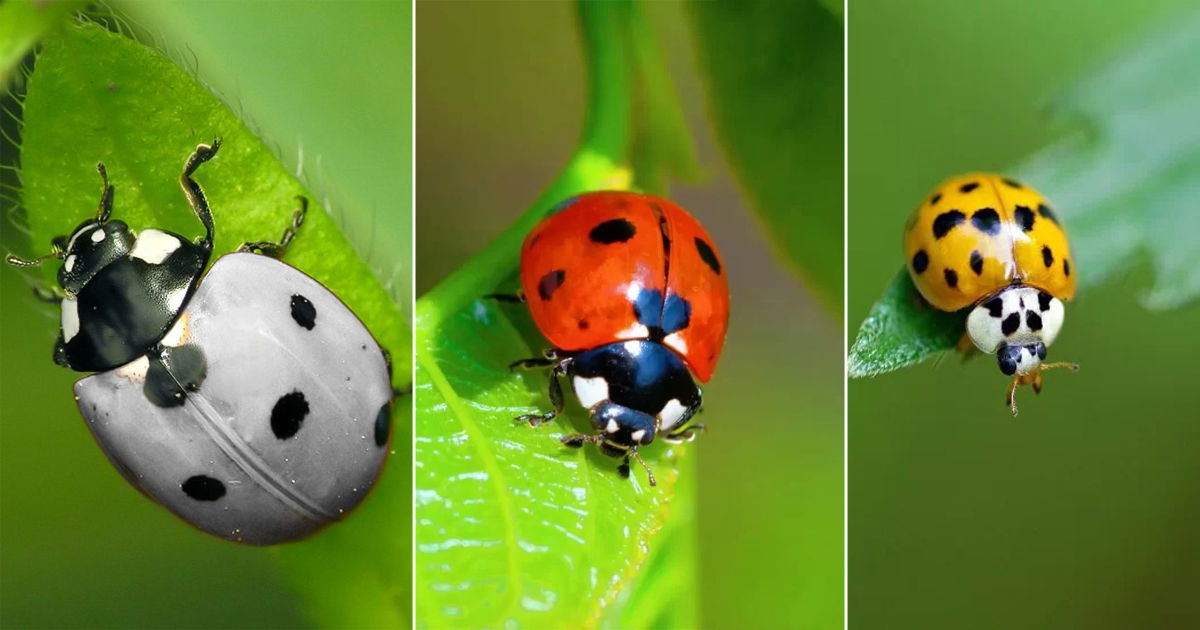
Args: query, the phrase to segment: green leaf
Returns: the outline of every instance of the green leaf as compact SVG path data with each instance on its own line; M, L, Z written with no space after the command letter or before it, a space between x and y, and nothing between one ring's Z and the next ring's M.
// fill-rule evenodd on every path
M1055 111L1071 125L1065 137L1012 170L1050 199L1069 230L1081 290L1093 289L1147 256L1155 275L1154 285L1141 300L1148 309L1178 308L1200 296L1200 252L1195 236L1200 230L1200 212L1196 211L1197 192L1200 188L1200 126L1194 124L1200 101L1200 19L1193 18L1172 24L1081 79L1055 100ZM954 346L964 327L953 318L912 306L915 292L903 268L864 322L849 354L850 377L872 376L914 364Z
M696 624L693 475L682 447L656 443L642 452L657 477L658 487L649 487L644 472L635 465L631 480L619 477L616 462L592 448L568 449L556 439L566 433L593 432L587 414L569 399L565 416L538 429L514 422L514 416L547 408L547 373L512 373L505 368L512 360L538 355L545 345L524 307L483 300L482 295L514 287L521 240L557 201L587 190L631 187L631 174L640 185L665 185L664 169L690 170L693 155L674 101L661 83L651 88L642 83L665 75L637 5L626 3L581 3L582 30L589 68L590 99L583 139L575 154L552 185L509 230L417 302L417 434L416 559L418 622L429 627L644 627L664 622L681 627ZM634 143L633 138L654 139L649 145Z
M157 51L92 24L67 27L46 42L36 61L24 102L24 129L21 156L22 197L34 246L45 253L53 236L64 234L94 213L101 188L94 164L103 160L115 189L114 215L136 229L154 226L187 235L199 235L202 230L180 191L178 180L183 161L196 145L220 136L224 143L217 157L199 168L195 176L206 192L216 222L216 251L230 252L243 242L279 238L300 195L316 199L244 124L194 79ZM368 501L347 520L305 542L286 546L277 553L284 563L303 571L314 615L328 625L407 626L410 603L410 485L405 404L400 403L393 435L399 436L385 472ZM393 358L397 386L407 387L411 354L409 333L399 308L320 205L313 205L285 260L331 288L362 319ZM52 283L56 269L43 269L43 281Z
M65 21L87 3L82 1L35 2L32 0L11 0L0 4L0 89L7 88L24 58L41 39Z
M716 127L733 169L778 250L830 310L840 316L843 292L843 260L843 100L843 29L841 21L816 0L734 2L733 0L690 3L702 68L706 74Z

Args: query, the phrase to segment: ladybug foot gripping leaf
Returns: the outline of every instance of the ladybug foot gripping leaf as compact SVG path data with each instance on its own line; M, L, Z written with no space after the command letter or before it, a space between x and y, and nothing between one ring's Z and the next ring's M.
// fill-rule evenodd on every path
M1014 417L1019 413L1015 400L1016 389L1023 385L1031 385L1036 394L1041 392L1043 385L1043 372L1053 369L1064 368L1074 371L1078 371L1080 366L1076 363L1066 362L1057 362L1039 365L1033 372L1014 375L1006 393L1006 405L1010 407L1011 412Z

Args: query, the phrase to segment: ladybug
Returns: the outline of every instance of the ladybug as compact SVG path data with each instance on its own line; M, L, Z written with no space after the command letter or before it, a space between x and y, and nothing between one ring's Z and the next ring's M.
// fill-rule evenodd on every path
M1012 377L1005 402L1016 416L1015 390L1021 385L1031 385L1036 392L1041 392L1044 371L1057 368L1079 369L1076 363L1041 363L1062 328L1065 301L1072 300L1076 291L1076 277L1066 232L1051 206L1038 192L1016 180L992 174L976 173L947 179L913 212L904 229L904 249L911 278L923 298L936 309L952 312L971 307L966 319L966 337L982 352L996 355L1001 372ZM969 348L965 341L959 347Z
M75 398L86 424L113 465L134 487L198 528L233 541L264 545L296 540L339 519L362 500L375 481L387 453L393 392L387 356L356 316L328 288L280 260L304 219L305 199L280 242L249 243L217 260L200 282L213 249L214 221L201 188L192 178L193 171L216 155L221 144L201 145L187 159L179 182L206 234L194 241L170 232L147 228L136 235L124 222L111 218L114 189L102 164L97 166L104 184L97 214L67 236L54 239L54 252L34 261L8 256L9 263L30 267L50 258L62 260L57 286L47 294L61 304L61 331L54 351L55 362L78 372L96 372L75 382Z
M546 413L521 415L516 420L536 426L557 417L564 409L560 377L567 377L581 405L588 409L597 434L564 436L561 441L571 448L594 442L604 454L623 459L618 471L627 478L631 456L646 469L650 485L655 485L655 477L637 452L660 435L671 441L690 440L704 425L689 423L701 407L701 391L695 381L707 382L711 378L725 340L730 304L724 264L709 234L689 213L667 199L631 192L589 192L564 201L528 234L521 251L520 277L523 294L509 297L526 302L536 326L553 346L544 356L515 362L513 368L551 367L549 394L554 409Z

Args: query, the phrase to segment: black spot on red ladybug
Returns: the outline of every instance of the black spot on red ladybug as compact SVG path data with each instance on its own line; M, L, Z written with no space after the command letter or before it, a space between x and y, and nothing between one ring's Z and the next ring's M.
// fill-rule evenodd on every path
M989 207L975 211L972 216L972 224L978 229L986 234L995 235L999 233L1000 229L1000 218L996 210Z
M1019 182L1015 180L1008 178L1002 178L1002 182L1006 185L1010 187L1016 189L1020 189L1024 186Z
M187 479L181 486L183 492L193 499L199 501L215 501L223 497L226 493L226 489L224 485L221 481L205 475L196 475Z
M1055 223L1056 224L1060 224L1055 214L1050 207L1045 204L1039 204L1037 211L1039 215Z
M1043 246L1041 251L1043 260L1045 267L1049 268L1053 264L1054 260L1052 251L1049 246Z
M279 398L272 409L270 420L272 431L277 438L282 440L293 437L299 430L303 421L309 412L309 406L303 393L299 391L294 391Z
M1065 276L1070 276L1071 272L1070 262L1065 258L1063 261L1063 268Z
M924 250L920 250L912 257L912 265L913 269L917 274L921 274L928 268L929 258L927 254Z
M387 442L390 434L391 420L391 403L387 402L380 409L375 420L374 429L374 440L377 446L383 447Z
M1016 332L1020 326L1021 320L1019 312L1013 312L1002 321L1002 332L1005 336L1009 336Z
M1044 291L1039 291L1038 298L1039 310L1043 312L1047 311L1050 307L1052 296L1048 293Z
M999 297L994 297L983 305L988 310L990 317L999 318L1002 316L1003 304L1003 300Z
M610 244L628 241L636 234L636 228L631 222L623 218L607 220L599 224L592 229L589 234L589 238L595 242L605 244Z
M577 321L577 326L579 330L588 330L590 326L589 322L585 319L581 319Z
M697 250L701 258L715 273L720 274L721 270L721 266L712 247L707 242L697 236L694 241Z
M313 329L315 325L316 311L312 303L302 295L296 294L291 296L290 306L292 318L302 327L309 330Z
M951 210L938 215L935 219L932 226L933 234L936 239L942 238L952 229L961 223L965 220L965 215L961 212L957 210Z
M1025 206L1016 206L1014 213L1017 222L1021 227L1023 231L1028 232L1033 229L1035 218L1034 212Z
M935 193L930 200L930 205L936 205L942 198L942 193Z
M565 280L565 270L557 269L546 273L540 280L538 284L538 294L543 301L550 300L554 292L562 285Z
M982 275L984 260L980 253L976 250L971 252L970 259L970 266L972 270L976 275Z
M948 268L944 270L944 278L947 284L950 288L954 288L957 286L958 278L957 273L952 269Z
M1028 328L1032 331L1037 331L1042 329L1042 321L1039 314L1032 310L1027 310L1025 320Z
M971 192L978 188L979 184L976 182L970 182L960 186L960 193L966 194Z

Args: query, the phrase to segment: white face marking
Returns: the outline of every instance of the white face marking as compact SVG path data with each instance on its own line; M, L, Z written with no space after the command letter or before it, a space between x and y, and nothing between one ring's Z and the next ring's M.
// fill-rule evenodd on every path
M72 271L76 261L76 256L73 254L67 256L64 265L65 270L69 273Z
M686 342L679 333L671 333L664 338L664 344L674 349L682 354L686 354L688 350Z
M576 376L573 379L573 384L574 390L582 406L589 409L606 400L609 398L609 390L607 382L603 377L597 377L587 378Z
M116 369L116 374L135 383L144 383L149 366L149 360L147 356L143 355L138 358Z
M105 232L102 228L98 228L91 233L91 239L93 243L99 243L105 240L106 236Z
M635 442L639 442L639 444L646 433L646 430L640 429L631 434L631 439Z
M678 399L670 399L658 416L660 421L660 430L666 430L676 425L683 419L687 409L682 405Z
M606 431L609 433L616 433L620 428L618 424L615 419L609 419L609 420L606 426Z
M77 302L74 298L63 298L61 305L61 324L64 342L68 342L79 333L80 325Z
M188 314L185 313L178 319L172 327L162 339L161 342L164 346L176 347L180 346L185 340Z
M138 258L150 264L160 264L173 252L180 246L180 240L176 237L154 229L147 229L142 231L138 237L130 254L131 258Z

